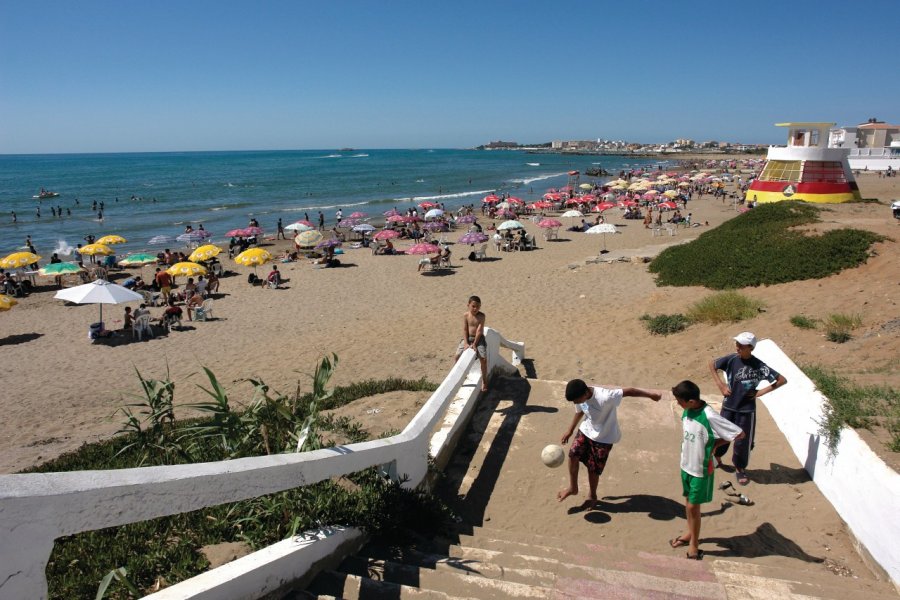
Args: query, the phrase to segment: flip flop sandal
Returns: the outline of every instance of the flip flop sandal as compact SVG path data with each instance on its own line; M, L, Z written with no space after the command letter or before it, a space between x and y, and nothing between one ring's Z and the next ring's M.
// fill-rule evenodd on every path
M698 550L698 552L694 555L692 555L688 553L686 554L686 558L690 560L698 560L698 561L703 559L704 554L703 550Z
M670 545L672 549L683 547L689 545L690 542L679 536L669 541Z
M749 478L745 472L741 472L736 475L736 479L738 484L744 486L748 485L749 481Z

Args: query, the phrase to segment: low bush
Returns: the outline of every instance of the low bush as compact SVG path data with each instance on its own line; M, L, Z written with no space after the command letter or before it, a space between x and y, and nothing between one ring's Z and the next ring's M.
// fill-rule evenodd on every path
M688 311L687 318L693 322L701 322L710 324L733 323L752 318L758 314L765 306L762 302L736 292L722 292L710 295L693 304Z
M818 320L802 315L795 315L790 318L790 323L796 327L803 329L815 329L818 324Z
M681 313L668 315L664 314L652 316L648 314L643 315L640 319L644 321L645 325L649 332L655 335L667 335L679 332L683 330L690 325L690 320Z
M886 386L859 386L832 371L816 366L803 366L802 370L815 384L817 388L827 399L823 418L819 423L819 433L824 439L829 452L833 455L840 440L841 429L844 425L854 428L872 429L877 426L883 427L889 434L888 449L895 452L900 451L900 391Z
M852 338L851 332L861 326L863 319L858 315L831 314L824 324L827 340L838 343L844 343L848 341Z
M665 249L649 265L650 272L657 274L657 285L702 286L714 289L734 289L751 286L768 285L800 280L821 278L866 262L872 244L885 238L871 232L852 229L837 229L818 235L801 232L795 228L818 221L818 208L801 202L779 202L761 205L706 232L691 242Z

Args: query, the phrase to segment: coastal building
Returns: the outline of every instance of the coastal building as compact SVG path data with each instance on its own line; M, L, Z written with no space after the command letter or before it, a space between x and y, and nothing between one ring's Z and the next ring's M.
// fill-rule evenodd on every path
M900 125L891 124L872 118L866 122L855 126L845 126L833 129L829 133L829 147L849 149L848 161L851 169L857 171L867 170L880 171L889 169L896 171L900 166Z
M796 200L818 203L839 203L861 198L848 161L849 149L829 147L829 130L835 123L807 122L792 122L775 124L788 129L788 143L786 147L769 147L766 163L761 173L751 184L745 197L748 202L775 202L785 200Z

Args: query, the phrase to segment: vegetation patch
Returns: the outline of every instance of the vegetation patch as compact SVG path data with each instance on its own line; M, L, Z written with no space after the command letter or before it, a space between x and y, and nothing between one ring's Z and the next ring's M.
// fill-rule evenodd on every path
M691 321L683 314L678 313L669 315L665 314L652 316L648 314L639 317L644 323L649 332L655 335L668 335L682 331L690 325Z
M412 535L432 536L442 531L451 520L450 510L435 497L419 490L407 490L372 468L344 477L344 482L326 481L257 498L133 524L67 536L56 541L47 568L50 598L130 598L172 584L198 574L209 566L199 549L222 542L244 542L255 550L299 532L328 524L359 526L388 543L401 543ZM339 407L360 398L393 391L433 391L437 386L424 380L385 379L370 380L332 389L325 389L338 358L324 359L314 372L312 393L279 394L260 380L246 380L251 393L243 404L235 401L210 370L206 369L208 402L191 406L208 416L176 420L175 383L167 376L159 381L138 376L142 391L123 410L122 434L102 443L92 444L25 472L49 472L122 468L212 461L328 447L328 436L337 434L354 442L367 440L369 435L350 419L318 418L319 410Z
M796 202L779 202L761 205L701 235L693 242L664 249L650 264L650 272L657 274L657 285L688 286L702 286L714 289L736 289L750 286L769 285L807 279L818 279L864 263L868 258L871 245L885 238L872 232L847 228L829 231L820 235L813 235L794 230L799 226L818 222L818 209L812 205Z
M764 307L764 303L733 291L728 291L710 295L693 304L688 311L687 318L693 322L702 322L710 324L731 323L737 322L755 317Z
M848 341L852 338L851 332L862 325L862 320L860 315L831 314L824 324L827 340L837 343L844 343Z
M824 439L829 452L833 455L840 440L841 428L845 425L852 428L873 429L881 426L889 433L888 449L895 452L900 452L900 391L887 386L859 386L829 370L816 366L805 366L801 369L815 384L817 388L827 399L823 417L819 424L819 433Z
M795 315L790 318L790 323L796 327L803 329L815 329L818 325L818 320L808 317L804 315Z

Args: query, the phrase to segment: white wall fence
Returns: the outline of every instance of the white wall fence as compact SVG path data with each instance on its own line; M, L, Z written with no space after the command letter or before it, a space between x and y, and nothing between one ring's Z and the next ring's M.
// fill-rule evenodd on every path
M800 462L821 491L844 520L863 549L862 556L868 553L889 576L896 587L900 584L900 525L900 476L872 451L854 430L843 427L835 456L830 455L824 441L819 434L819 422L823 419L826 400L813 383L771 340L762 340L753 353L787 378L788 385L761 398Z
M0 475L0 600L42 599L47 597L46 567L55 539L67 535L167 516L253 498L380 466L395 480L406 478L405 487L417 487L426 480L429 457L441 466L448 461L480 394L481 378L479 362L473 350L467 350L404 431L390 438L309 452L240 459L211 463L103 471ZM175 598L230 599L259 598L302 576L340 548L359 544L363 535L358 529L335 527L286 540L152 595L157 600ZM487 327L485 334L488 352L488 378L496 372L513 372L524 357L524 344L506 340L500 333ZM512 350L512 364L501 357L500 347ZM441 429L434 431L443 417Z

